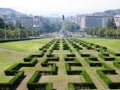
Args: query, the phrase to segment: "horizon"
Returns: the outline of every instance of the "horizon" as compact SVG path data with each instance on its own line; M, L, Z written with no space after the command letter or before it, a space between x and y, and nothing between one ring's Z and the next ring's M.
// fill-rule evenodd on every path
M15 10L16 11L30 15L29 14L35 15L50 16L60 16L64 14L66 16L73 16L79 14L91 14L95 12L104 12L105 10L118 9L120 8L119 4L120 2L119 0L98 0L100 1L96 0L92 0L88 2L88 0L70 0L72 1L64 0L43 0L45 1L41 0L30 0L32 1L26 0L11 0L13 1L7 0L0 0L0 8L10 8ZM20 4L17 4L18 3Z

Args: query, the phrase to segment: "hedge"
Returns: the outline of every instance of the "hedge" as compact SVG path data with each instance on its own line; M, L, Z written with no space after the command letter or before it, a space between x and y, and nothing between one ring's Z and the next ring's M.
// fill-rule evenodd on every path
M35 66L37 62L37 58L31 58L33 59L29 62L24 63L20 63L22 67L31 67Z
M83 76L86 81L86 83L93 83L90 77L84 69L82 72L82 74Z
M97 60L97 58L85 58L85 60L89 65L94 67L98 66L102 66L103 65L99 62L94 62L90 61L90 59L95 60Z
M20 63L16 63L14 64L9 67L4 71L6 75L16 75L14 74L19 72L16 70L18 70L22 67Z
M75 90L73 84L74 83L68 83L68 90Z
M105 83L106 85L110 85L108 84L113 82L100 70L97 70L97 72L100 77Z
M17 86L21 81L24 77L24 71L19 71L13 75L16 75L7 83L0 83L0 90L15 90Z
M29 84L30 85L34 83L38 82L39 78L40 80L41 75L39 71L38 70L36 71L35 72L32 76L27 83L27 87L29 88Z
M113 62L113 65L118 68L120 68L120 62Z
M105 69L110 70L115 70L107 64L103 62L102 65Z
M47 58L43 58L41 64L44 68L45 67L49 65L48 64Z

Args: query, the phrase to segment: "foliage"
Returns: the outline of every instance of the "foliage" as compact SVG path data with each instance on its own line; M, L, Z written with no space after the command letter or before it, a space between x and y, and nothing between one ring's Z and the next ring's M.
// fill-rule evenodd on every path
M66 30L67 30L71 32L75 32L79 30L80 28L76 23L72 22L69 22L65 23L65 25Z
M0 28L4 28L5 24L3 19L1 17L0 19Z
M46 25L44 27L45 30L44 31L45 33L58 32L61 28L61 23L59 22L48 22L50 23L46 23Z
M116 25L114 19L115 18L109 18L107 23L107 27L110 28L115 28L116 30Z

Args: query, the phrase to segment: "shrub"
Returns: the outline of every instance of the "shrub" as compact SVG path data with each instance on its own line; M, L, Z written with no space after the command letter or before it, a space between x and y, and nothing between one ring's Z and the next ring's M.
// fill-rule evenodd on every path
M106 85L110 85L108 84L112 82L101 70L97 70L97 72L100 77L106 84Z
M120 62L113 62L113 65L118 68L120 68Z
M73 84L74 83L68 83L68 90L75 90Z

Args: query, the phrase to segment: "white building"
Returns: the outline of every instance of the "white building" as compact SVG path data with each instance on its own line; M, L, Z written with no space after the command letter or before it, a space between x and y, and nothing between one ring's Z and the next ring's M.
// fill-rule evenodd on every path
M107 27L107 20L110 18L107 16L82 16L80 22L81 20L80 25L81 29L84 30L93 29L98 28L102 28Z
M120 27L120 15L115 15L114 17L115 23L117 27Z

